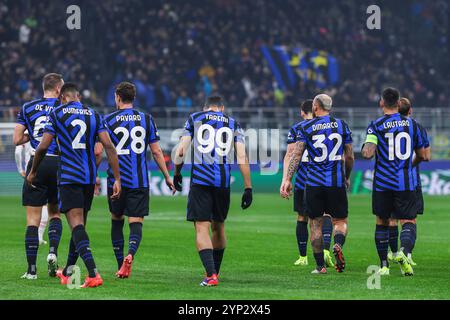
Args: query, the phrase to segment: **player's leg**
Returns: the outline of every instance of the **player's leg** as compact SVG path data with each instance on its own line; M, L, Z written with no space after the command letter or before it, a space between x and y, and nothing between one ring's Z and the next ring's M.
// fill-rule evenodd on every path
M77 252L76 247L72 235L69 242L69 247L67 260L66 265L62 271L58 274L57 272L57 276L61 278L62 285L63 283L64 285L64 278L60 276L68 277L72 274L72 270L75 265L76 265L79 255L78 250ZM85 210L84 215L84 225L86 228L87 220L87 213Z
M307 247L309 234L308 233L308 218L306 214L305 207L304 190L300 189L296 189L294 192L293 202L294 200L294 211L297 212L296 236L299 253L299 257L298 260L294 262L294 265L308 265L307 254Z
M307 247L309 234L308 229L308 217L299 214L297 215L296 234L297 244L299 252L299 257L297 261L295 261L294 265L300 266L307 265L308 265L307 252Z
M49 218L48 213L47 206L43 206L42 209L41 214L41 218L38 230L39 242L40 246L41 245L47 244L43 237L44 234L48 223Z
M332 218L329 214L324 214L323 219L322 231L324 246L324 256L325 262L327 267L332 267L335 265L334 264L331 257L330 250L331 243L331 239L333 232L333 223Z
M121 200L124 205L124 210L122 211L128 218L130 232L129 236L128 253L124 260L120 269L116 275L121 278L127 278L131 275L132 265L142 239L142 230L144 221L144 217L149 215L149 188L145 188L127 189L122 190Z
M205 270L206 276L200 285L205 286L214 286L218 284L217 273L215 269L212 240L210 235L211 221L213 220L214 204L214 188L205 186L192 185L189 191L187 209L187 220L193 222L196 235L196 247Z
M210 235L211 221L196 221L194 224L196 235L196 246L202 263L206 273L206 279L217 277L217 273L215 267L213 251L213 246L212 241ZM204 282L200 283L203 284ZM208 283L205 284L208 285Z
M416 241L416 219L418 210L417 203L417 195L415 190L413 191L403 191L395 193L395 205L393 217L400 220L401 227L400 238L400 249L395 259L400 265L402 274L406 276L413 276L413 268L407 256L411 253Z
M313 250L313 254L316 262L316 267L311 273L316 274L326 273L324 258L323 247L322 227L323 219L323 214L326 208L324 202L324 192L323 188L319 187L313 187L307 186L305 190L305 207L309 218L310 230L310 234L311 245Z
M387 254L388 256L389 240L389 220L393 211L394 207L393 203L394 199L393 196L393 192L389 191L373 191L372 196L372 209L373 213L376 217L376 221L375 236L374 238L378 255L380 260L380 269L379 273L382 275L389 275L389 264Z
M215 268L217 275L219 275L225 249L227 244L227 240L225 232L225 226L224 222L215 222L213 221L211 226L212 228L212 237L213 253L213 257Z
M345 268L345 261L343 253L343 249L347 234L348 230L348 219L339 217L337 218L333 218L334 232L334 242L333 253L335 257L336 263L336 270L339 272L343 272Z
M329 188L325 188L326 213L329 213L332 218L332 220L334 231L334 239L333 254L335 258L335 267L338 272L343 272L345 269L345 261L343 251L344 244L347 236L348 228L347 220L348 214L348 206L347 191L345 187L333 187Z
M49 276L54 277L56 276L58 265L57 261L58 249L60 241L62 234L62 224L59 211L57 204L53 204L49 203L47 207L48 207L49 222L48 232L49 246L49 253L47 257L48 270Z
M123 215L119 215L111 214L111 238L112 246L117 263L118 266L117 271L121 268L124 258L124 236L123 229L125 220Z
M314 257L316 262L316 269L312 273L326 273L324 258L323 248L322 225L323 221L323 217L319 216L320 217L311 217L310 215L310 219L311 243L312 248Z
M389 244L390 252L388 252L388 258L390 261L394 261L398 251L398 239L399 235L398 228L398 220L396 219L389 219Z
M37 269L36 264L37 256L39 245L38 228L40 223L41 215L41 211L42 207L37 207L27 206L26 210L27 216L27 224L25 236L25 246L26 256L28 265L27 272L21 278L32 280L37 279Z
M114 253L118 266L117 270L121 270L120 269L123 263L124 257L124 236L123 232L124 222L125 221L124 217L126 193L127 193L126 188L122 188L122 193L120 198L113 201L111 198L113 192L112 188L108 188L107 193L109 209L111 214L111 238L112 246Z

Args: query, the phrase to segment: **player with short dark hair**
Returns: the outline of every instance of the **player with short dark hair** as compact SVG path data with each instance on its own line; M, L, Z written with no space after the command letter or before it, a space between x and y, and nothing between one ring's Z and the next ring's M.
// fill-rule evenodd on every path
M61 100L63 104L51 112L41 141L36 151L32 167L27 177L28 184L33 185L39 168L45 155L54 140L57 140L60 154L60 161L58 173L59 208L61 212L66 214L67 219L72 231L71 245L69 251L69 256L66 268L62 271L58 270L57 275L61 280L61 284L67 284L69 280L69 268L75 265L78 255L82 258L89 274L82 287L96 287L102 285L103 281L97 270L90 246L90 242L85 227L87 214L91 207L97 174L97 167L94 149L97 139L102 143L106 151L110 164L113 169L115 181L111 197L116 200L120 195L121 189L119 168L117 154L99 114L81 103L78 87L72 83L66 83L61 89Z
M149 189L147 147L149 146L154 159L164 176L167 186L175 192L173 183L167 169L163 153L159 144L160 137L155 123L151 115L139 111L133 108L136 91L134 84L127 82L123 82L116 86L115 97L116 106L118 110L104 117L104 122L112 141L116 148L119 160L122 188L122 193L119 199L109 199L109 207L112 219L111 238L114 252L118 265L117 278L128 278L131 274L133 260L142 239L142 228L145 216L149 216ZM124 260L124 237L123 232L124 216L128 217L130 232L128 254ZM109 166L108 171L108 197L113 194L114 177L113 170Z
M191 169L191 181L187 209L187 220L194 223L196 234L196 246L207 275L201 283L202 286L217 286L220 269L226 244L226 238L224 224L228 214L230 203L230 186L231 168L230 164L234 159L233 148L237 157L237 161L244 179L245 192L242 198L241 207L246 210L252 203L252 189L249 164L245 151L245 144L242 130L237 121L224 113L224 102L220 96L210 96L206 101L203 111L191 114L186 122L183 135L176 153L175 164L174 183L177 190L182 191L182 180L181 171L184 159L192 142L193 151ZM212 230L212 238L209 234Z
M49 241L49 253L47 257L48 272L51 277L56 277L58 248L62 232L62 225L57 204L57 171L59 156L56 142L52 142L48 147L44 163L36 173L35 188L30 187L24 180L22 196L22 204L26 207L27 215L27 226L25 238L25 246L28 265L28 270L21 278L28 279L37 279L36 262L39 244L39 228L43 206L48 205L49 225L48 231ZM62 76L53 72L44 76L42 84L44 94L42 99L35 100L24 104L19 112L13 138L14 144L18 146L30 142L31 152L31 157L28 163L25 175L29 173L34 156L35 150L42 138L47 119L52 110L60 104L58 98L64 82Z
M311 237L311 242L317 267L311 273L316 274L323 274L327 272L325 267L322 228L324 212L328 213L332 217L334 228L334 244L333 251L336 262L335 268L339 272L343 272L345 268L345 261L343 253L343 247L347 233L348 204L346 190L350 184L350 176L354 161L351 132L345 122L330 115L333 100L328 95L320 94L313 99L313 119L303 122L297 130L296 146L289 155L290 159L289 165L280 188L280 195L288 200L292 191L292 178L297 169L306 149L309 159L305 195L306 210L310 219Z
M308 231L308 217L305 206L304 196L308 170L308 164L309 160L307 151L305 151L297 171L295 181L293 201L294 203L294 210L297 214L296 236L299 253L299 258L295 261L294 265L301 266L308 265L307 253ZM313 100L306 100L301 104L300 115L304 120L294 125L289 131L287 141L287 150L284 158L283 173L283 177L286 175L290 160L289 155L291 155L295 146L298 131L302 123L313 118L312 108L313 104ZM329 250L330 249L332 230L332 218L328 215L324 215L323 220L322 231L324 242L324 257L326 266L333 266L333 264Z
M380 261L379 275L389 275L388 249L389 243L389 218L399 219L402 226L401 247L395 259L401 266L402 275L413 276L413 269L407 256L414 246L416 238L417 194L416 176L413 170L421 161L428 161L429 157L425 149L425 144L418 124L415 120L399 114L399 103L400 95L398 89L388 88L383 91L380 106L383 110L384 115L370 123L367 129L367 137L362 149L362 156L367 159L376 156L372 195L372 204L373 212L376 217L375 241Z
M389 224L389 243L390 251L388 254L388 259L395 262L395 257L397 256L398 248L398 239L399 235L398 228L398 219L390 219ZM416 177L415 180L417 200L418 211L418 215L422 215L424 211L424 201L422 191L420 174L419 165L415 166L417 167L413 167L413 176ZM399 113L403 116L407 117L411 117L413 112L412 105L409 99L402 97L399 101ZM426 151L429 158L431 159L431 149L426 130L418 123L417 123L423 139L425 151ZM412 254L413 246L410 253L409 252L407 256L411 265L414 266L416 265L412 258ZM416 225L416 233L417 231L417 223Z

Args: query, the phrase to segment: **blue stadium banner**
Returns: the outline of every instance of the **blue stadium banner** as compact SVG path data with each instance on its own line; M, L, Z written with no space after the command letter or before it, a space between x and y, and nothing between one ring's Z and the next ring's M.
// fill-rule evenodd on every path
M282 46L270 46L262 45L261 51L278 85L281 90L294 90L298 85L299 81L310 82L314 82L317 87L324 88L327 86L334 85L339 81L339 65L337 59L332 55L323 50L309 49L298 46L294 47Z

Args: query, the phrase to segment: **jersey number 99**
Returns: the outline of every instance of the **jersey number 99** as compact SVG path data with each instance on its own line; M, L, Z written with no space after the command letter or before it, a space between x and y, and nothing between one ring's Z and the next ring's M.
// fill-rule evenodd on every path
M219 156L226 156L230 152L232 144L233 138L233 134L232 130L228 127L224 127L220 128L216 131L211 125L207 124L203 124L198 129L196 137L199 144L196 149L201 153L205 154L209 153L215 149L216 154ZM204 135L207 131L207 135L205 139ZM216 144L218 146L215 148ZM222 138L225 136L225 139Z

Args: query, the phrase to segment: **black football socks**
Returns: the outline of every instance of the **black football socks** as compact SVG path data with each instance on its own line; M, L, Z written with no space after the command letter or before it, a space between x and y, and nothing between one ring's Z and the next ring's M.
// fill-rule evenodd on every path
M399 238L398 226L390 226L389 229L389 246L391 250L391 252L396 253L398 252L398 236Z
M387 258L389 243L389 227L387 226L380 225L376 225L375 236L375 240L376 246L378 253L380 259L381 267L388 267L389 265Z
M216 272L219 274L221 265L222 262L225 249L225 248L221 249L213 249L213 258Z
M308 231L307 222L303 221L297 221L296 230L296 235L299 253L302 257L306 256L307 254L307 250L308 236L309 238Z
M113 250L117 261L118 267L118 269L120 269L122 265L124 258L124 236L123 232L124 220L112 220L111 233L111 238Z
M91 251L89 239L87 234L83 225L79 225L73 228L72 235L73 241L77 250L85 265L88 271L89 277L94 278L97 272L95 262Z
M63 275L65 276L69 276L72 274L72 270L71 269L76 263L78 259L79 255L76 249L76 247L72 236L70 240L69 246L69 250L68 255L66 266L63 271Z
M57 255L59 245L62 233L62 223L60 218L52 218L49 222L48 232L49 244L49 253Z
M403 224L401 233L400 234L400 243L404 253L406 255L410 254L415 244L416 236L416 225L413 223L408 222Z
M199 250L199 255L206 272L207 276L207 277L211 277L213 274L217 274L215 268L214 260L213 255L213 249L205 249L200 251Z
M28 265L28 269L27 271L29 274L36 275L36 263L39 244L38 227L36 226L27 226L26 230L25 239L25 248Z
M142 237L142 223L138 222L134 223L130 223L129 226L130 230L129 241L129 245L128 254L130 254L134 257L139 247Z
M323 242L324 246L324 250L330 250L332 233L333 229L332 218L329 216L323 216L322 228Z

